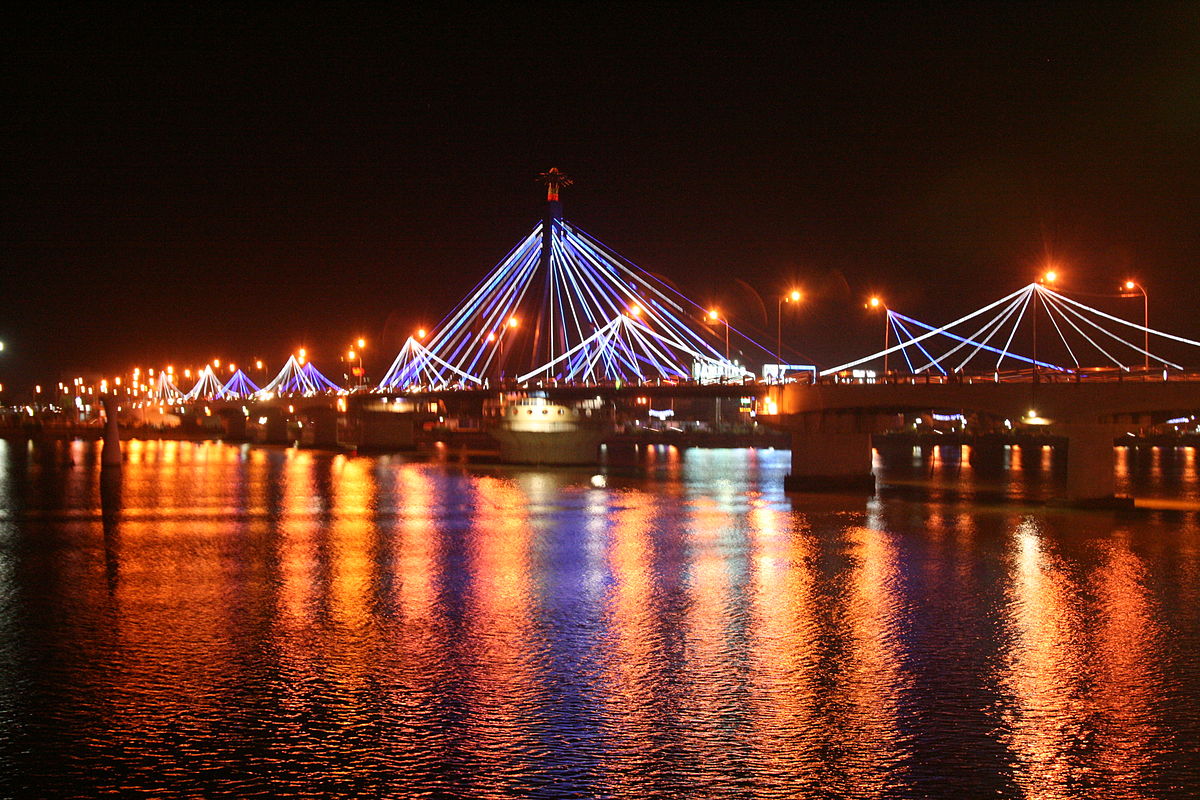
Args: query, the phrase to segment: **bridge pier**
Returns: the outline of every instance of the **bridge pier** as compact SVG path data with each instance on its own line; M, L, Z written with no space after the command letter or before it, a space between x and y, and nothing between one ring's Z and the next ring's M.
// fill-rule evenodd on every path
M293 441L289 428L289 423L287 415L281 407L273 405L264 405L257 409L253 424L248 426L247 434L252 441L264 444L271 444L290 445Z
M358 447L364 450L408 450L415 449L417 445L416 434L418 426L417 413L412 411L404 412L380 411L363 409L358 417L359 431Z
M221 421L225 441L239 441L247 439L248 432L246 415L240 408L222 410L219 414Z
M335 408L326 406L311 406L304 409L301 415L300 444L307 447L324 448L334 448L339 446L339 413Z
M1072 506L1093 507L1132 507L1132 499L1126 497L1118 498L1115 494L1115 486L1113 429L1110 424L1067 422L1057 426L1057 431L1067 439L1067 466L1065 503Z
M120 434L117 413L117 402L114 396L105 394L101 398L106 418L101 459L103 467L121 467L123 460L120 444Z
M784 478L784 491L795 492L848 491L874 492L875 478L872 472L872 425L855 413L830 414L802 415L796 420L800 425L791 426L792 450L792 472Z

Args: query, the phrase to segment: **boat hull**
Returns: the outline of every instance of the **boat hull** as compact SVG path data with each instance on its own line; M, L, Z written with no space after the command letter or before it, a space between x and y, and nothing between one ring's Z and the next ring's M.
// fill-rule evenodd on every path
M534 397L500 403L485 414L485 430L498 445L501 462L516 464L578 465L599 463L599 447L603 440L612 434L614 429L611 416L606 409L591 406L565 405Z

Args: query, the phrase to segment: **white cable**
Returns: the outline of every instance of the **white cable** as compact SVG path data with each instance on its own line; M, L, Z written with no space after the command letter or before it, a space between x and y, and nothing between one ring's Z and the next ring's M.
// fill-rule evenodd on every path
M996 301L942 327L928 332L906 342L838 366L818 372L820 377L836 373L895 352L915 343L942 333L959 324L974 318L1014 298L1024 292L1030 291L1032 285L1023 287Z

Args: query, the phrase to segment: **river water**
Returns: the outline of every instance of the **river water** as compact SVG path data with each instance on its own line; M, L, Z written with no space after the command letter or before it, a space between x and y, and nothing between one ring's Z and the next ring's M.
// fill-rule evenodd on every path
M1049 452L1022 453L1002 476L976 476L967 460L931 450L882 470L901 489L876 496L786 496L787 451L651 449L617 457L605 469L528 469L187 442L127 442L127 462L115 477L101 471L96 447L81 442L37 445L0 439L0 796L655 797L913 797L1160 798L1200 794L1200 517L1193 450L1119 451L1120 483L1167 510L1084 512L973 497L974 489L997 480L1033 500L1059 477Z

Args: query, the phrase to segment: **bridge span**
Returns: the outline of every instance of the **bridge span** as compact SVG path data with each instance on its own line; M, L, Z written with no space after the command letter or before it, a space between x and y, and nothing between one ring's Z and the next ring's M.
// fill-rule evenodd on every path
M1066 501L1078 504L1104 503L1114 499L1113 438L1139 429L1146 415L1194 413L1200 406L1200 380L1179 379L1162 381L1101 381L1012 383L954 381L942 382L785 384L769 388L759 418L792 434L792 471L784 483L789 490L800 491L873 486L871 436L896 429L898 415L908 412L933 411L969 414L984 422L1001 420L1039 428L1045 433L1065 438L1067 445L1067 472Z

